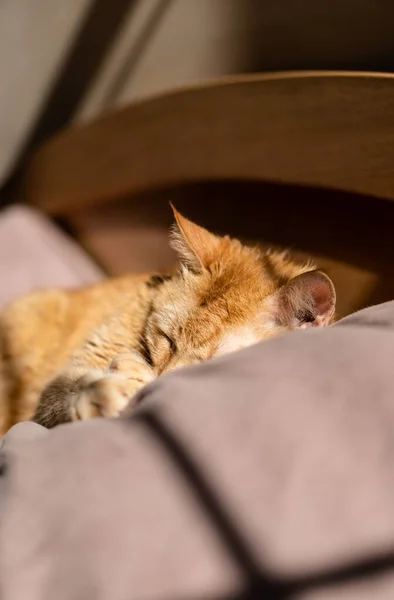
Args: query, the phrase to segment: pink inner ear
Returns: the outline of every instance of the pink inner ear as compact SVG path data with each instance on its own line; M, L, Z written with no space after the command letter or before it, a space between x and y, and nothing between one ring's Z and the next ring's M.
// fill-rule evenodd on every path
M281 323L288 324L292 324L292 327L303 328L314 326L324 326L328 325L334 313L336 296L334 287L329 277L319 271L310 271L295 277L286 284L279 290L278 319Z
M329 324L334 314L336 297L334 285L328 276L320 271L309 271L295 277L282 286L276 293L272 299L272 305L275 311L274 316L276 322L282 327L289 327L292 329L304 328L314 326L325 326Z
M312 271L301 275L292 281L298 288L298 294L309 299L313 302L311 308L315 317L314 321L310 322L310 325L319 326L327 326L334 313L336 297L335 290L333 284L327 275L319 271Z
M322 279L315 274L316 280L312 284L310 291L311 295L314 301L315 309L317 314L322 316L327 314L331 315L334 309L335 301L335 296L333 293L333 287L330 280L323 275Z

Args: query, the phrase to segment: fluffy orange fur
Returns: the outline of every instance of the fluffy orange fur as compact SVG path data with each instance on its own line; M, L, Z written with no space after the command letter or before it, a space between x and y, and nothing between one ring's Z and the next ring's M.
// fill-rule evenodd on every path
M0 316L0 382L1 402L0 425L2 434L19 421L32 419L46 426L98 416L118 416L138 390L155 378L169 371L205 360L299 328L327 325L333 318L336 292L329 278L311 265L298 265L284 255L245 246L235 239L217 236L186 219L173 208L176 220L171 242L179 254L180 268L173 276L126 276L74 291L51 290L34 292L15 301Z

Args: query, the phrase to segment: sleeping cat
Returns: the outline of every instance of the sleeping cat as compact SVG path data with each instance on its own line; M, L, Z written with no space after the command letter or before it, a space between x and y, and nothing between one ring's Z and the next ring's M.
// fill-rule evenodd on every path
M18 421L32 419L50 428L61 423L101 416L116 416L123 410L137 391L155 378L167 372L242 348L285 332L312 326L326 326L334 318L335 290L330 278L310 265L297 265L284 255L245 246L235 239L217 236L188 220L174 209L176 223L172 236L172 244L179 254L180 268L173 276L124 276L75 291L48 290L31 293L12 303L0 316L0 399L0 435Z

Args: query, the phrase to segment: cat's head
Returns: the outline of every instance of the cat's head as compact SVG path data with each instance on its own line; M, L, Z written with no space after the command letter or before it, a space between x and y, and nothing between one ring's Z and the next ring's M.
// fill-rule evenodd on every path
M146 330L146 341L153 365L158 374L227 353L276 336L284 332L311 327L328 325L333 318L335 309L335 289L327 275L314 269L312 265L298 265L283 254L267 252L241 244L238 240L227 237L220 237L193 223L173 209L176 221L171 241L179 256L181 265L177 274L158 286Z

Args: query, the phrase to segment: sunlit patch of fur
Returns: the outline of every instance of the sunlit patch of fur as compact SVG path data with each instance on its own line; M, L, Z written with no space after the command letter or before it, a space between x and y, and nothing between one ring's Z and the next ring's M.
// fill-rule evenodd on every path
M219 356L233 352L245 348L254 344L259 341L259 336L253 330L253 328L247 326L231 333L225 334L223 338L219 343L218 347L214 353L214 356Z
M195 248L191 249L178 230L175 238L182 262L178 275L164 285L157 295L151 320L147 328L147 337L153 361L160 373L176 368L180 364L190 364L239 349L282 333L285 329L275 318L276 306L274 300L276 291L293 278L312 269L312 264L300 265L291 260L286 253L262 252L258 247L248 247L229 237L219 238L205 231L199 234L204 243L202 255L191 260L190 256L199 251Z

